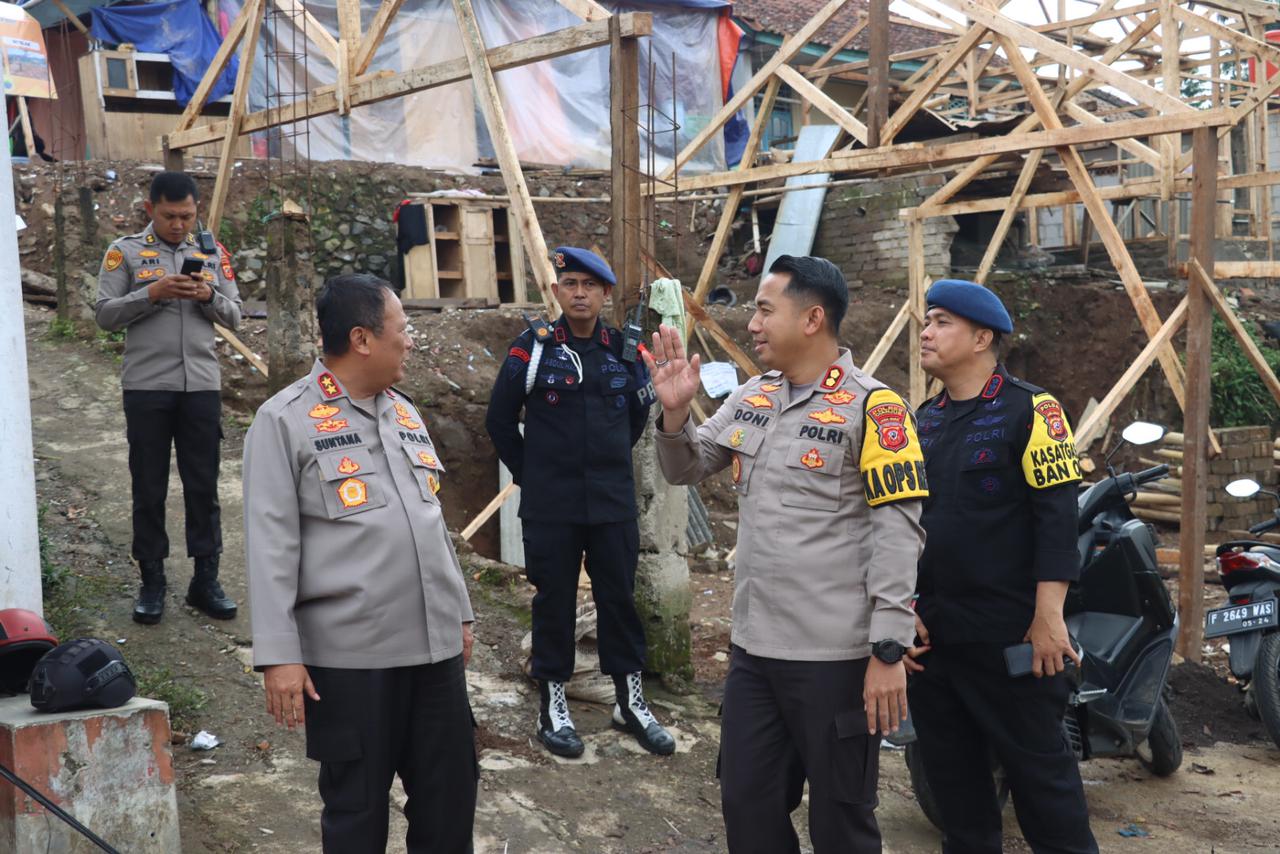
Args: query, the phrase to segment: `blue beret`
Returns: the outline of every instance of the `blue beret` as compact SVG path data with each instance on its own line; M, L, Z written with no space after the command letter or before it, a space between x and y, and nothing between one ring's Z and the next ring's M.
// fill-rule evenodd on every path
M998 296L982 285L964 280L942 279L933 283L927 292L926 302L929 307L941 307L980 326L1002 333L1011 333L1013 329L1011 318Z
M579 272L589 274L603 283L612 286L616 284L616 279L614 274L607 263L595 253L588 250L574 247L561 246L554 250L553 261L558 278L561 274L569 272Z

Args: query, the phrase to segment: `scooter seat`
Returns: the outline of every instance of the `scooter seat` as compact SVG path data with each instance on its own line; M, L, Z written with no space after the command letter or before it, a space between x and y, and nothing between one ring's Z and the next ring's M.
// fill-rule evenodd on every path
M1111 662L1116 661L1128 643L1140 630L1143 622L1141 618L1098 612L1081 612L1067 617L1065 621L1069 632L1086 652L1104 661Z

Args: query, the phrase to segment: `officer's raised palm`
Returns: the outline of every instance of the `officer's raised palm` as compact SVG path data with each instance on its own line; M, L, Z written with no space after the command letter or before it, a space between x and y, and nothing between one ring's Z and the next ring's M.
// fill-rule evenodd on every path
M653 352L643 354L659 401L666 411L677 412L688 408L695 396L700 382L700 356L695 354L691 359L687 359L679 331L662 324L653 336Z

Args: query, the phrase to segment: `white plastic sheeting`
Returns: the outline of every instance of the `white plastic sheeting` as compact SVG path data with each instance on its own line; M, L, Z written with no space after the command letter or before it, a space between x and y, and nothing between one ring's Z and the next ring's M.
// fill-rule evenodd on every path
M356 108L346 117L331 115L260 135L254 140L257 155L296 145L299 153L314 160L364 160L473 172L478 158L493 156L470 80ZM589 168L610 167L609 50L603 47L496 73L496 78L513 141L523 162ZM632 3L604 3L611 9L653 11L654 35L641 40L641 104L647 106L650 45L656 74L656 109L668 115L674 111L681 127L674 144L681 149L722 106L716 11ZM255 60L249 108L257 110L292 101L305 90L336 83L336 71L319 47L304 38L302 18L280 13L266 18ZM406 0L391 25L368 71L403 71L465 56L451 0ZM490 48L583 23L553 0L473 0L486 45ZM722 138L717 134L684 171L716 171L725 169ZM673 144L670 121L654 114L654 158L659 170L669 163ZM337 33L336 3L331 0L305 0L305 6L332 35ZM219 19L230 22L240 10L241 0L219 0ZM362 0L362 23L367 28L377 11L378 0ZM676 58L676 92L671 81L672 55ZM647 162L647 145L642 131L642 164Z

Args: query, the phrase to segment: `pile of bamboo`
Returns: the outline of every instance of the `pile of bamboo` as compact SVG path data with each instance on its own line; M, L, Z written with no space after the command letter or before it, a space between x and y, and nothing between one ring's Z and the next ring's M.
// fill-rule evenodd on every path
M1170 473L1163 479L1146 485L1137 492L1130 501L1131 508L1135 516L1146 521L1177 525L1180 521L1183 434L1170 432L1166 434L1149 456L1140 457L1139 462L1143 469L1167 463Z

